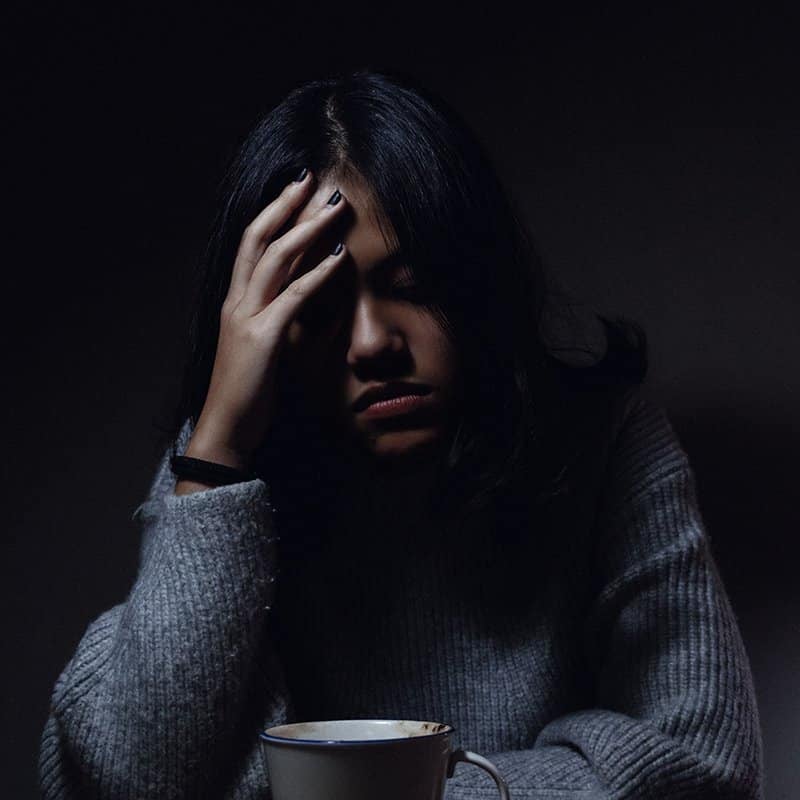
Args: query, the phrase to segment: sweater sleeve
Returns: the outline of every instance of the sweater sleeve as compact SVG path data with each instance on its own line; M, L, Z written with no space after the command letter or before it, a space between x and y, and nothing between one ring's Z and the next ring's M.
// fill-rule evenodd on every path
M612 450L609 476L598 519L594 568L597 581L585 627L585 661L594 668L594 707L576 710L552 720L542 728L531 749L486 754L505 777L513 798L595 798L599 800L653 797L752 800L762 797L762 744L751 671L737 622L716 566L697 503L694 475L664 410L636 394ZM473 800L497 797L496 788L480 770L460 767L447 783L446 800Z
M259 479L177 496L166 450L160 461L146 499L132 515L142 526L142 545L138 575L126 601L103 613L91 623L56 683L40 747L40 785L44 798L95 798L99 800L133 798L264 797L267 785L266 766L257 734L262 727L287 721L291 708L284 677L269 642L267 626L277 576L275 532L267 485ZM189 438L188 419L178 439L180 449Z

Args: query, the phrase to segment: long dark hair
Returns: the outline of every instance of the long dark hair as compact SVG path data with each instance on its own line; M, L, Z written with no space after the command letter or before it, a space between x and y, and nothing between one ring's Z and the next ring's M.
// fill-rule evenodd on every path
M443 100L405 73L364 69L299 85L256 124L231 162L220 187L218 211L198 276L186 364L179 400L164 434L173 442L188 417L195 424L206 398L217 341L220 309L228 287L236 251L244 228L304 165L319 176L331 173L358 176L372 191L384 224L406 258L440 322L459 345L470 391L449 450L435 509L444 517L467 516L505 500L509 508L523 496L525 513L568 490L571 466L591 440L585 430L611 397L643 381L647 367L646 336L638 322L596 315L607 336L605 356L585 367L566 362L546 337L545 320L559 313L571 313L556 280L544 270L531 238L497 176L484 149L456 112ZM337 455L319 448L313 420L293 420L289 412L259 464L272 482L273 498L295 496L307 510L317 501L322 509L330 483L324 463Z

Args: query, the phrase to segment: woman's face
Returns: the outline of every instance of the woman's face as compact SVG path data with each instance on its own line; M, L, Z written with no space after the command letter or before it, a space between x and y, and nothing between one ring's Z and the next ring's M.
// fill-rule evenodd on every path
M384 463L418 463L433 452L440 452L454 421L459 400L457 351L429 308L422 306L412 290L412 277L399 260L389 258L392 251L381 232L368 194L361 183L322 177L311 198L297 217L298 223L312 215L338 187L350 205L329 231L298 261L295 276L315 267L339 240L346 244L344 262L306 304L289 327L288 338L294 376L301 384L304 403L360 449ZM413 382L430 390L420 407L411 412L377 417L351 407L367 388L393 381Z

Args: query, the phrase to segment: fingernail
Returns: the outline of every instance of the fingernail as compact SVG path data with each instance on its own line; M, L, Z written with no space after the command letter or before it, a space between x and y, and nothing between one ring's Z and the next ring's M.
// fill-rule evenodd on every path
M308 173L308 169L304 167L297 176L293 181L299 183L303 181Z
M342 196L339 190L337 189L330 198L326 204L332 205L336 205L340 200Z
M343 243L339 242L334 248L331 252L332 255L337 255L342 251L343 247Z

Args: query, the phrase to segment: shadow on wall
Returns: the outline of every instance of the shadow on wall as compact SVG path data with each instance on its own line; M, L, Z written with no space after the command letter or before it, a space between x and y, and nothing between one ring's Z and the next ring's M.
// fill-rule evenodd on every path
M668 412L696 474L699 503L715 556L741 628L753 670L764 738L766 785L766 797L773 800L790 797L788 786L796 788L800 780L800 695L797 691L797 676L800 672L800 510L797 499L800 488L800 470L797 466L800 440L791 423L770 419L762 414L743 415L727 407L689 412Z

